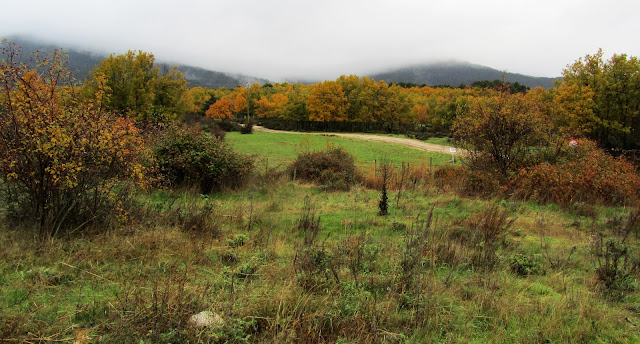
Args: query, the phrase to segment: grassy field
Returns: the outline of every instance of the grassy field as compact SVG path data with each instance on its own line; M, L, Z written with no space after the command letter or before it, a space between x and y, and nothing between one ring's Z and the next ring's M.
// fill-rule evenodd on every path
M569 208L509 200L464 198L428 181L390 192L390 215L378 216L379 191L357 186L345 192L325 192L313 185L261 177L243 191L201 195L190 190L153 190L138 196L129 224L106 224L98 230L41 242L35 240L25 228L2 228L0 236L0 341L30 343L62 342L151 343L209 342L214 343L415 343L436 342L459 343L639 343L640 297L634 268L639 256L637 228L627 239L628 255L615 261L616 268L612 270L614 246L597 243L619 242L631 209L578 204ZM288 162L298 149L320 149L328 143L344 145L365 165L377 157L371 150L406 153L404 148L378 147L372 142L321 137L280 134L257 133L253 135L229 135L228 140L245 152L263 154L274 161ZM207 328L199 328L189 323L190 316L202 311L215 312L222 320ZM615 272L608 287L602 285L602 271ZM416 151L414 159L423 159L425 153Z
M433 166L440 166L448 163L451 159L451 155L426 152L398 145L332 136L310 135L304 135L281 133L255 132L250 135L242 135L236 132L229 132L225 139L235 148L242 152L268 158L272 166L280 165L284 166L292 162L299 152L322 150L328 146L338 146L343 147L354 155L357 165L364 167L372 165L376 161L386 159L395 165L400 165L403 161L418 164L423 161L428 166L429 158L433 158Z

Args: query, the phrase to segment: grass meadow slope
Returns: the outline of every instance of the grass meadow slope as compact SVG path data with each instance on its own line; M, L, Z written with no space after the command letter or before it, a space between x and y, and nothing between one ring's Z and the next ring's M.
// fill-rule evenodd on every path
M226 139L235 149L247 154L252 154L269 159L269 163L283 166L293 161L300 152L314 151L321 150L329 146L342 147L353 154L356 160L356 164L361 167L367 167L382 159L386 159L394 165L401 165L402 161L414 164L428 163L431 157L434 165L443 165L452 159L450 155L422 151L404 146L372 141L366 141L354 138L339 137L331 134L319 135L295 135L287 133L270 133L257 131L250 135L242 135L236 132L228 133ZM442 145L446 143L445 139L433 138L433 143Z
M28 232L10 228L0 231L0 341L31 343L59 342L152 343L205 342L217 343L278 342L321 343L412 343L435 342L464 343L604 343L640 341L640 296L631 261L638 259L637 226L634 208L579 205L564 207L495 198L462 197L440 180L440 174L427 171L413 182L399 183L403 161L418 167L431 157L437 167L445 166L450 157L374 142L325 136L306 136L256 132L252 135L228 134L226 141L242 152L259 155L273 168L293 161L299 151L318 150L328 145L343 147L355 156L356 164L364 171L384 158L396 165L389 191L389 216L378 216L380 191L364 186L376 184L376 172L364 172L364 182L346 191L326 192L314 185L289 178L265 167L246 189L202 195L192 189L154 190L138 195L132 224L112 226L108 231L87 232L37 243ZM223 319L206 328L195 327L189 320L193 314L209 310ZM626 254L615 251L625 230Z

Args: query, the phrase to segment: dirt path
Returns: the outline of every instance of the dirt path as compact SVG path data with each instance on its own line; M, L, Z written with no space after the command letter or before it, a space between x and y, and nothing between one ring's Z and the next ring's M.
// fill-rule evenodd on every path
M337 133L333 133L315 132L311 133L305 132L297 132L277 130L270 129L258 126L253 126L254 130L266 132L296 134L305 134L353 138L371 141L376 141L397 144L424 151L448 154L450 153L450 147L436 144L427 143L417 140L405 138L400 138L367 134Z

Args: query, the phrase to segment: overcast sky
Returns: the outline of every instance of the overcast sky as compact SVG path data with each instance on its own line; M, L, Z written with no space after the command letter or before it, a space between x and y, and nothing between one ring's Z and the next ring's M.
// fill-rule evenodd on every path
M602 47L607 58L618 52L640 57L640 1L634 0L458 0L422 1L398 0L388 1L366 0L279 0L275 1L225 0L148 1L144 0L51 0L41 1L19 0L0 0L3 15L0 21L0 36L21 34L52 41L63 46L80 47L105 53L121 53L131 49L153 52L157 60L183 63L220 71L246 74L276 80L300 77L334 79L343 74L364 74L406 65L445 60L465 61L512 72L538 76L559 76L566 65L587 54L592 54Z

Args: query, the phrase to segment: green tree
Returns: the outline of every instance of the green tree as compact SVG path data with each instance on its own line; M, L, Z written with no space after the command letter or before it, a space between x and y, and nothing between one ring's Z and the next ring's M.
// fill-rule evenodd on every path
M156 78L155 83L153 110L154 118L176 120L189 111L193 102L190 98L191 94L187 91L187 82L181 72L180 73L175 66L172 69Z
M285 119L291 120L308 121L310 114L307 105L310 95L312 86L297 84L291 85L286 93L288 100L284 110L283 117Z
M185 114L189 109L187 85L183 75L175 67L163 74L159 74L159 68L154 65L155 57L151 54L140 51L136 52L128 51L125 55L111 55L102 61L91 73L91 78L87 83L86 91L89 96L94 95L100 84L100 80L105 79L105 96L102 100L109 109L120 114L124 114L137 120L160 120L175 119Z
M558 93L560 97L557 103L570 113L563 113L564 118L573 118L574 122L568 125L585 129L587 136L597 141L606 148L640 149L640 137L637 132L640 128L640 62L637 57L614 54L612 58L606 62L603 58L603 53L600 49L595 55L587 55L566 68L563 72L563 80ZM571 108L577 106L570 103L578 99L581 103L576 112ZM566 94L572 91L576 94L573 97Z

